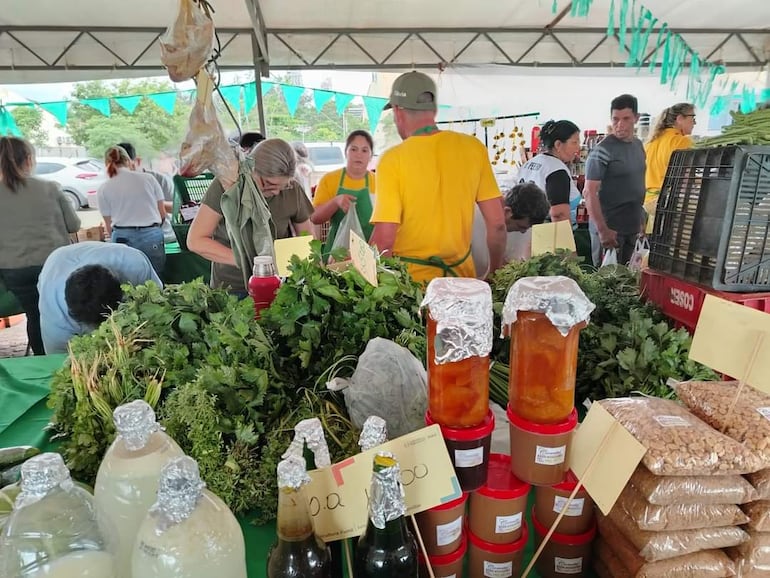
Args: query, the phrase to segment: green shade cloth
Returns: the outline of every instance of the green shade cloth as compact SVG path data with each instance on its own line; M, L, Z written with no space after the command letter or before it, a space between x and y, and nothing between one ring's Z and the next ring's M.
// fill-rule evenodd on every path
M45 407L53 373L63 365L67 355L54 355L22 358L0 359L0 448L16 445L34 445L45 451L55 450L55 443L51 443L44 429L51 419L51 410ZM266 578L266 562L269 549L275 539L275 523L258 526L250 525L248 516L240 516L239 521L244 534L246 549L248 578ZM525 563L530 560L535 550L535 538L530 519L530 514L534 499L534 491L529 494L527 517L530 534L524 557ZM591 570L583 575L589 578L595 578L595 574ZM534 571L529 574L529 578L539 578L539 574Z

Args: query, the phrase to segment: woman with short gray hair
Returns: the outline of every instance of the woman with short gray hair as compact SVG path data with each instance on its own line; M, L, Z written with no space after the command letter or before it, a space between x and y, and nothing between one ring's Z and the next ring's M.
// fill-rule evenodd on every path
M297 160L293 147L286 141L274 138L262 141L249 153L253 161L253 171L251 176L257 188L265 198L271 214L270 228L273 239L286 238L305 233L313 235L310 220L313 208L301 187L294 182ZM212 262L211 287L226 287L235 294L245 298L247 294L242 272L237 266L228 235L221 204L225 190L218 179L214 179L205 194L198 212L188 232L187 245L190 251L197 253Z

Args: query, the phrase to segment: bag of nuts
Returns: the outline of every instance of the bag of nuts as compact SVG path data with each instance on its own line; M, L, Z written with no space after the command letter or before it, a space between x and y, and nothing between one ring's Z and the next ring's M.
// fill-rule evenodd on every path
M648 450L641 461L653 474L673 476L743 474L756 471L761 468L758 457L752 452L739 443L715 430L674 401L657 398L628 398L606 399L598 402L634 436Z
M739 504L754 501L760 498L755 487L740 475L710 476L660 476L653 474L643 466L639 465L630 479L630 483L649 504L662 506L682 504ZM770 493L770 475L768 475L767 488Z
M742 577L765 576L770 576L770 534L766 533L760 533L749 530L750 540L741 545L727 550L727 553L734 562L738 576Z
M615 578L626 576L637 578L723 578L735 575L734 562L721 550L708 550L653 562L647 562L636 553L633 547L622 535L608 518L602 517L599 523L599 537L596 541L596 557L603 562Z
M700 504L677 504L665 506L654 505L647 502L631 485L626 485L614 507L621 507L637 524L640 529L652 531L674 531L717 527L746 524L750 519L737 505L731 504L708 505Z
M725 548L740 545L749 539L748 534L740 528L735 526L664 532L653 532L639 529L635 522L623 509L616 506L610 512L608 516L621 533L634 547L646 562L655 562L706 550Z
M758 500L770 500L770 469L766 469L758 472L746 475L746 478L756 490Z
M748 527L757 532L770 532L770 501L762 500L760 501L752 502L741 506L744 512L749 518Z
M678 383L673 386L678 396L691 412L714 428L741 443L746 447L756 453L760 460L762 468L770 468L770 396L747 385L743 387L736 402L739 382L735 381L723 382L698 382L692 381ZM734 408L729 411L734 402Z

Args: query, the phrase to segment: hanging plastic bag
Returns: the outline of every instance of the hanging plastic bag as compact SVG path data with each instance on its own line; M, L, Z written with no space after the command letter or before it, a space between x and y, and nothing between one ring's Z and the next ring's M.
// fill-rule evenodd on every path
M363 239L365 239L363 231L357 213L355 203L353 202L345 216L341 221L332 245L332 250L342 247L349 249L350 237L350 231L353 231Z
M611 249L606 249L603 256L600 267L610 266L618 264L617 250L613 248Z
M217 115L212 93L213 85L210 77L206 71L202 71L198 76L198 96L191 112L189 120L189 129L181 146L180 153L181 164L179 174L184 177L194 177L210 170L222 183L226 190L237 180L238 164L236 155L225 134Z
M641 237L636 240L635 247L629 263L629 269L633 271L641 271L647 267L650 249L649 243L647 237Z
M204 66L211 55L213 49L215 30L211 15L210 5L204 0L179 0L179 8L176 19L169 27L160 41L161 55L161 61L167 68L169 78L174 82L181 82L192 79Z
M410 351L394 342L381 338L375 338L369 341L364 352L359 358L355 371L350 379L335 378L326 385L330 390L337 391L342 390L349 415L354 425L360 430L369 416L377 415L386 420L388 433L394 438L410 433L424 426L424 419L427 406L427 374L421 363Z

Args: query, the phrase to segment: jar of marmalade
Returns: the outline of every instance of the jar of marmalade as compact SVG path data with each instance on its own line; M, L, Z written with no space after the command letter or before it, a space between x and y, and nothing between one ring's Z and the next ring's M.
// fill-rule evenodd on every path
M562 422L569 417L574 407L574 400L579 332L585 326L594 307L574 281L565 276L523 278L516 282L509 291L503 311L504 331L511 337L510 350L509 407L515 414L528 421L539 424L553 424Z
M427 325L428 409L435 422L443 426L455 428L473 427L483 423L489 410L489 356L492 347L493 325L492 297L489 285L480 280L465 278L436 278L429 284L421 307L427 307Z

